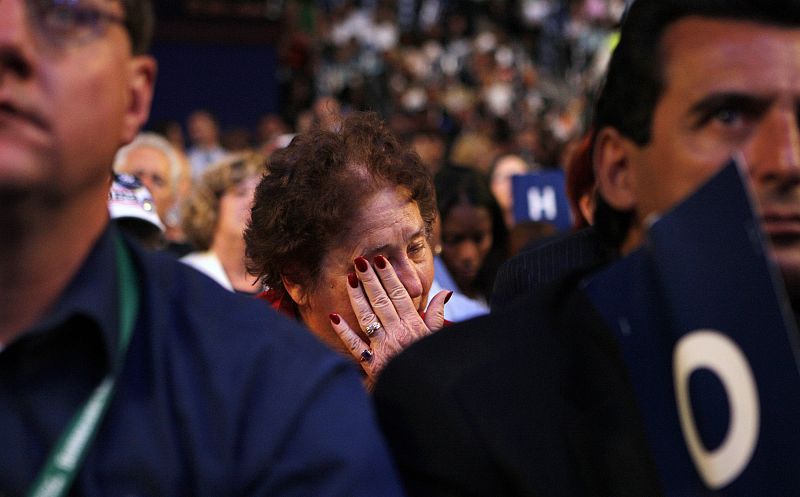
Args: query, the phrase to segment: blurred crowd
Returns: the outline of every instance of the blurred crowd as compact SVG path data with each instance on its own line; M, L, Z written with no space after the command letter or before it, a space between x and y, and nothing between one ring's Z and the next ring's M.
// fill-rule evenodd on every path
M493 2L401 1L393 2L330 2L326 9L318 8L311 17L296 4L287 4L285 26L292 26L281 44L284 119L297 125L308 119L304 115L314 99L326 95L337 99L345 109L371 109L380 113L399 137L411 140L421 133L442 135L450 161L487 170L493 156L507 149L518 149L531 164L547 167L559 165L565 144L581 133L586 114L587 97L595 88L613 46L614 30L626 5L623 1L607 0Z
M228 226L234 234L247 222L239 209L220 210L248 178L228 171L247 154L258 154L265 162L274 151L315 126L335 131L342 117L355 110L376 111L402 143L414 149L435 177L441 217L436 229L437 281L469 298L466 315L447 316L458 319L489 311L486 302L497 266L528 244L554 233L556 229L543 223L514 224L510 177L543 169L564 167L586 130L589 106L615 42L615 32L627 4L624 0L526 0L518 1L377 0L297 1L272 3L271 12L280 18L281 36L278 42L280 111L264 114L255 130L237 126L222 130L211 109L197 109L185 119L157 123L118 154L114 171L137 176L151 193L161 222L162 245L191 261L212 259L210 274L227 288L255 292L240 263L243 246L239 240L229 240L224 251L220 240L214 256L214 226ZM480 232L475 231L476 222L468 222L462 231L447 219L451 208L467 194L470 203L493 221ZM478 279L458 276L479 273ZM467 184L471 193L457 192Z
M326 96L335 100L340 110L376 110L400 138L410 140L423 133L441 135L452 161L473 164L485 171L497 150L518 148L532 164L547 167L561 165L564 146L583 131L588 101L604 68L614 41L615 29L627 3L623 0L448 1L444 0L282 1L278 51L279 61L280 111L264 117L255 131L234 125L219 137L226 148L235 149L251 146L266 146L279 134L304 131L316 120L326 119L314 105ZM194 123L182 123L191 136L190 145L197 139Z

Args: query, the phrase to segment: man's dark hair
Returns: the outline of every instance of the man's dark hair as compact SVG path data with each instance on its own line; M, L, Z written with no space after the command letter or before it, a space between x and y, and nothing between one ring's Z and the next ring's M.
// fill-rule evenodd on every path
M153 34L154 25L155 21L153 8L151 0L121 0L125 10L125 26L129 34L132 46L132 50L135 55L140 55L148 52Z
M597 131L609 125L640 146L645 145L650 141L654 109L664 90L665 83L663 71L665 54L661 43L666 29L679 20L689 17L696 17L726 20L740 20L784 27L800 27L800 0L635 0L622 23L620 40L610 61L605 81L594 109L594 125ZM601 199L603 214L595 223L596 229L615 245L619 245L626 235L632 218L631 213L616 212Z

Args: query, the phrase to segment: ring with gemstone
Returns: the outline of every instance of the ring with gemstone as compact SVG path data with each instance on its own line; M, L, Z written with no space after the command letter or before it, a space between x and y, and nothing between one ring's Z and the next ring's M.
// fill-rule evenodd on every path
M373 353L368 349L364 349L361 354L360 361L363 362L368 362L372 359L373 355Z
M369 324L365 329L365 331L368 337L371 337L383 326L377 321L374 322Z

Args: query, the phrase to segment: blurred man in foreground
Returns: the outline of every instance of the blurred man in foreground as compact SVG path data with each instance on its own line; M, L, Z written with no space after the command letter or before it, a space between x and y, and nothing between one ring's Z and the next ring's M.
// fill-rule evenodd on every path
M107 203L112 161L117 148L132 140L149 113L156 67L146 51L153 23L150 2L142 0L3 0L0 4L0 240L0 441L0 495L399 495L394 474L354 369L292 323L264 310L263 305L226 292L210 280L168 257L144 252L110 227Z

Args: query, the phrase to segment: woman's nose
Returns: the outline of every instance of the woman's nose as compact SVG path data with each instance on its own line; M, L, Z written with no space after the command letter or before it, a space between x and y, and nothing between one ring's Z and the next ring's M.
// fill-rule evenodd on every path
M397 275L403 285L411 298L413 299L421 296L423 292L421 280L414 264L406 258L401 259L403 260L393 260L391 261Z

